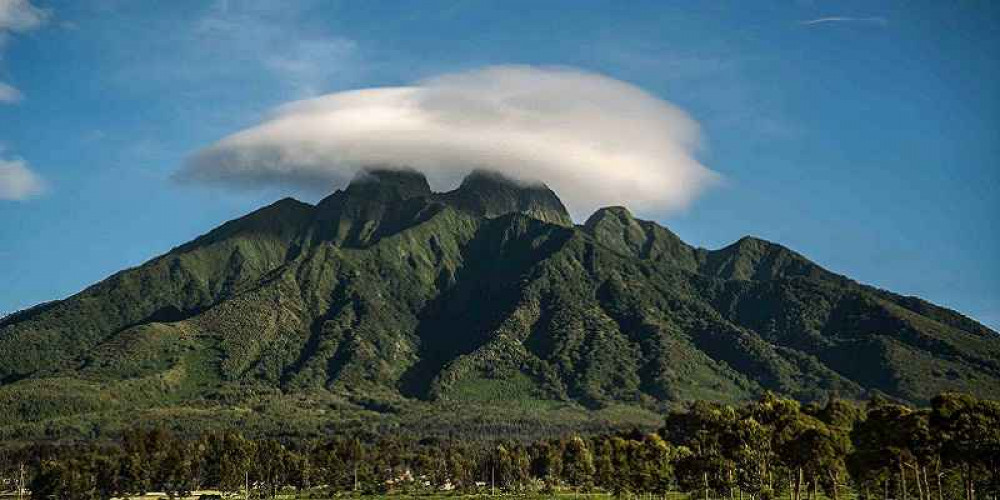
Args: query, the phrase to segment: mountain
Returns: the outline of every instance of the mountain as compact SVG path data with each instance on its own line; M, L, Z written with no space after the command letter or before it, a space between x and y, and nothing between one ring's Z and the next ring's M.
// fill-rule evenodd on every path
M748 237L717 251L691 247L664 226L635 218L625 207L601 208L583 224L575 226L556 194L545 186L519 183L492 173L474 172L453 192L434 193L421 173L372 169L314 206L287 198L223 225L140 266L116 274L67 299L44 304L0 319L0 434L3 438L97 436L114 433L137 422L193 430L236 425L251 433L310 435L353 426L379 432L402 429L430 433L459 430L513 435L620 426L657 425L662 409L694 398L737 402L770 391L807 401L829 397L863 398L877 393L899 401L922 404L941 391L964 391L991 398L1000 398L1000 335L968 318L925 301L866 286L826 270L781 245Z

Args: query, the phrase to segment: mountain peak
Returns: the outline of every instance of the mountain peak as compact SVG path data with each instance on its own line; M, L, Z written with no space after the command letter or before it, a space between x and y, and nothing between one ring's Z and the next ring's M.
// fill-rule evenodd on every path
M697 265L694 249L685 243L676 235L666 228L650 221L638 219L624 206L611 206L599 209L587 219L583 226L584 230L595 237L600 243L619 252L640 258L660 261L667 260L682 268L693 270Z
M721 249L709 252L702 268L703 273L727 279L763 281L785 277L804 276L816 279L840 281L846 279L826 270L797 253L779 244L751 236L744 236L735 242Z
M411 169L370 168L359 172L346 189L337 191L320 202L316 207L315 224L316 234L322 239L348 246L364 246L378 240L382 236L393 233L408 225L413 219L415 210L419 210L423 200L433 195L424 174Z
M601 208L594 212L587 220L584 224L585 227L592 228L604 221L609 220L613 220L622 223L627 223L634 220L633 214L624 206L611 206Z
M374 188L380 191L388 191L402 199L406 199L421 196L427 196L431 194L431 190L426 178L423 174L415 170L409 169L371 168L360 171L351 182L347 189L349 191L367 191Z
M492 188L497 186L501 186L515 188L537 185L545 186L544 184L523 182L509 177L499 172L481 169L473 169L463 180L459 188L474 189Z
M450 192L439 195L439 199L448 204L480 216L495 217L513 212L519 212L547 222L567 226L572 226L572 220L558 196L543 183L528 183L507 177L500 173L482 170L474 170L466 177L458 188Z

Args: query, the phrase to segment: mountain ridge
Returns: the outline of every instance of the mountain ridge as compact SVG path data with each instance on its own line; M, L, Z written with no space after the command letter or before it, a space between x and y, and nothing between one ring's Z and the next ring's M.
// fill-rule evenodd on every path
M332 418L321 406L358 422L416 423L420 416L457 404L466 408L509 407L528 422L573 412L633 412L610 419L621 424L638 415L692 399L743 400L769 390L807 401L834 395L860 399L876 393L905 402L922 403L940 391L961 390L987 397L1000 396L1000 338L992 330L954 311L858 283L828 271L783 246L748 236L715 251L692 247L657 223L637 219L624 207L604 207L577 226L552 190L474 171L456 190L435 194L419 172L372 169L313 206L287 197L217 228L139 266L119 272L64 300L49 303L0 319L0 352L17 353L0 361L0 432L38 432L53 425L106 425L118 415L141 408L165 414L207 407L228 414L250 403L266 414L281 405L299 408L313 427Z

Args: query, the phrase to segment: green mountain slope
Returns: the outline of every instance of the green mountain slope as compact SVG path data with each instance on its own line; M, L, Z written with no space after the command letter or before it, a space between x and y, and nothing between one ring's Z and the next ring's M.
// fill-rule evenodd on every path
M825 270L782 246L749 237L716 251L690 247L670 231L618 207L602 209L576 227L556 195L543 186L518 184L493 174L473 173L456 191L435 194L416 172L373 170L314 206L286 199L224 225L141 266L117 274L65 300L45 304L0 320L0 435L102 435L138 418L186 429L238 425L260 433L316 433L333 426L363 426L377 431L403 426L422 432L460 428L516 433L571 428L650 424L664 407L691 399L737 401L772 391L809 401L833 394L861 398L876 392L904 401L924 404L939 391L956 390L1000 398L1000 336L973 320L921 300L870 288Z

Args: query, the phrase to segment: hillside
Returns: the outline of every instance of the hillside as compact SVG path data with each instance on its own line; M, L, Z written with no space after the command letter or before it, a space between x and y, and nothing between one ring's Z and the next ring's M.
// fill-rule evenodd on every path
M941 391L960 391L1000 399L1000 338L997 333L953 311L858 283L826 270L781 245L749 237L718 250L694 248L657 223L639 220L623 207L602 208L581 225L574 225L558 197L545 186L519 184L490 173L474 172L455 191L434 194L420 173L374 169L314 206L287 198L233 221L140 266L116 274L71 297L11 315L0 322L0 437L111 435L135 420L187 430L236 425L251 433L308 435L350 426L379 432L400 428L429 433L472 428L494 433L519 434L659 424L659 411L692 398L736 402L771 391L801 400L818 400L833 394L858 399L878 393L903 402L924 404Z

